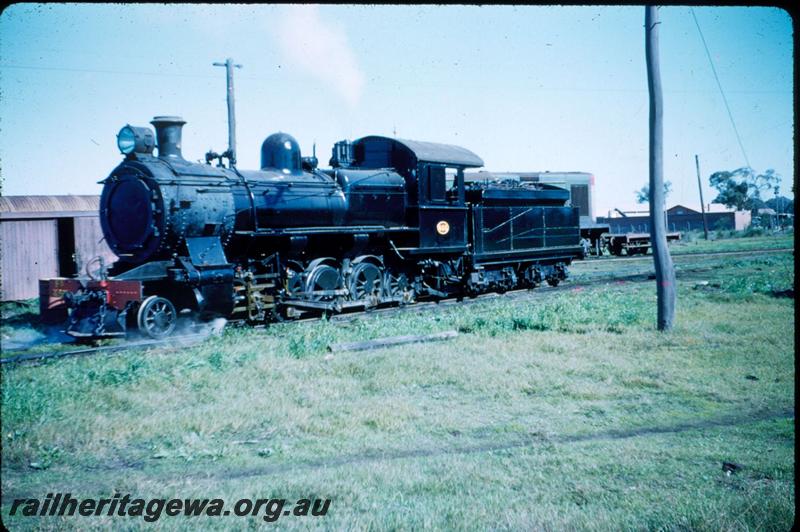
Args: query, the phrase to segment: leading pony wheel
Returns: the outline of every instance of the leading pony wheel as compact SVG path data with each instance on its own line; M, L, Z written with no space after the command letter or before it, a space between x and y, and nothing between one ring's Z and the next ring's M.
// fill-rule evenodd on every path
M142 334L154 339L162 339L168 336L174 331L177 321L177 313L174 306L168 299L158 296L150 296L144 300L139 309L137 317L137 321L138 327Z

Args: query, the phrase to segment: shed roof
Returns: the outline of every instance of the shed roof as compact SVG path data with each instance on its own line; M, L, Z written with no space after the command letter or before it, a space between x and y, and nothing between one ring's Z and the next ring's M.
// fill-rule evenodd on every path
M100 195L30 195L28 196L0 196L0 219L52 218L65 217L98 216Z
M700 214L700 212L694 209L692 209L680 204L677 204L667 210L668 214Z
M403 146L412 152L418 161L440 163L466 167L482 167L485 163L480 157L468 149L458 146L446 144L378 136L368 136L354 141L358 143L372 139L383 139Z

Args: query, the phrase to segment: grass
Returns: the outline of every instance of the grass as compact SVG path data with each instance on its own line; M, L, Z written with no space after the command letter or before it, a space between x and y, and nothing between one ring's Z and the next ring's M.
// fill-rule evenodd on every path
M710 240L705 240L703 234L696 232L682 233L682 240L670 244L670 250L673 255L692 253L700 253L734 251L746 251L760 249L794 248L794 238L793 231L770 234L757 234L749 237L747 232L728 232L710 231Z
M500 297L464 306L444 306L352 321L284 324L265 330L231 329L199 346L179 351L159 350L4 367L2 385L2 516L9 528L119 527L121 518L9 518L11 499L67 490L78 496L109 496L116 491L144 497L222 497L230 504L242 497L333 498L330 511L325 518L284 517L277 522L280 527L403 529L421 528L603 530L612 529L787 530L794 521L794 299L780 296L795 285L791 254L705 258L703 274L680 281L677 324L671 333L655 331L655 297L652 283L617 283L518 300ZM324 350L329 343L450 329L462 332L454 341L331 356ZM208 519L162 518L158 525L171 529L252 527L262 523L257 517ZM722 470L723 460L744 466L729 477ZM124 526L138 526L141 521L129 518Z
M792 260L787 260L786 251L770 248L774 251L760 251L767 248L759 248L759 252L755 251L740 260L737 254L721 260L719 256L699 256L693 253L671 253L676 272L686 278L701 280L717 276L712 272L724 263L735 275L725 277L726 283L730 284L729 279L736 279L740 282L752 283L757 279L763 279L765 271L769 272L770 278L786 279L792 276L794 265ZM629 275L645 275L653 272L653 260L652 256L621 260L590 260L574 262L570 269L572 282L584 282L600 278L604 279ZM791 284L783 283L785 289Z
M68 345L74 339L63 333L64 323L48 324L40 320L38 298L24 301L8 301L0 302L0 345L4 354L16 352L36 353L40 352L63 351L74 349L74 345ZM107 344L112 342L104 340L97 344Z

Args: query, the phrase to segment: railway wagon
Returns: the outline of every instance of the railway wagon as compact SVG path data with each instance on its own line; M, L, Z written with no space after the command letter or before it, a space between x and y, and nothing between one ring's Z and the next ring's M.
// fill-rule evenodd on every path
M647 254L652 246L651 238L649 233L620 233L604 235L605 247L612 255L620 256L624 254L629 255ZM666 234L668 243L680 240L680 233L674 232Z

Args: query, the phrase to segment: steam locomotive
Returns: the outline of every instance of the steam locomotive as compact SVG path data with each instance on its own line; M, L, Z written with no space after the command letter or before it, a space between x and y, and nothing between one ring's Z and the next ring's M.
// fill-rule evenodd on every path
M208 152L205 164L186 161L181 153L182 118L161 115L150 122L155 129L125 125L118 134L118 145L125 159L103 181L99 218L106 241L120 259L110 267L89 271L90 279L52 279L45 295L49 306L68 309L67 333L76 337L122 336L135 327L152 339L170 335L182 313L202 319L218 316L260 322L395 304L408 304L420 299L474 296L486 292L558 283L567 277L567 266L582 254L578 209L569 205L569 191L548 184L505 181L464 183L464 169L483 167L483 161L471 151L457 146L376 136L335 143L328 169L319 169L316 156L303 157L297 141L287 133L274 133L261 144L261 170L239 170L230 155Z

